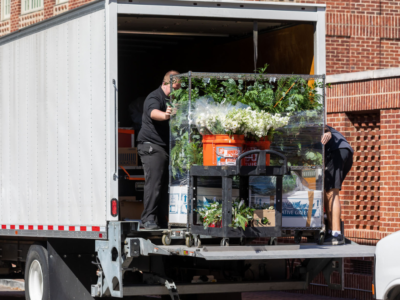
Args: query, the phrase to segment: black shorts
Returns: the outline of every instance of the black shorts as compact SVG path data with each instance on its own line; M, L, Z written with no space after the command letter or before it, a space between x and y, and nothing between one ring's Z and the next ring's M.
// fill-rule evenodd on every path
M342 184L351 168L353 163L353 154L350 150L346 149L339 149L327 154L325 165L325 190L328 191L332 189L337 189L341 190Z

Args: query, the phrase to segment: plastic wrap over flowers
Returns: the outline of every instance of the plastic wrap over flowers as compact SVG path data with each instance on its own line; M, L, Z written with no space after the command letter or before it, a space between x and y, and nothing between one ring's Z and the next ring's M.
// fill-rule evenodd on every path
M321 137L323 133L323 118L324 114L322 110L314 110L310 111L303 111L292 114L287 125L276 130L274 136L270 149L280 152L286 156L290 166L322 166L323 162L323 150L321 142Z
M199 98L194 104L193 120L199 131L203 135L214 134L241 134L250 137L260 138L268 135L271 129L279 128L287 125L290 117L279 114L271 114L264 111L256 111L251 109L250 107L239 102L235 105L223 103L215 103L212 98Z

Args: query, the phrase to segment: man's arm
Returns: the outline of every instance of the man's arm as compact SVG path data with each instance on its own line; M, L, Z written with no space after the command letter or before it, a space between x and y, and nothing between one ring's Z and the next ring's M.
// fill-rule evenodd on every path
M166 111L167 112L162 111L161 108L161 104L158 99L152 98L146 100L145 107L146 112L149 116L152 119L156 121L165 121L169 119L171 114L172 108L168 107Z
M325 124L324 131L325 132L321 139L321 143L324 145L326 145L332 137L332 136L329 126L326 126Z
M169 106L166 111L166 112L161 111L157 109L153 109L151 112L151 116L150 114L151 119L158 121L164 121L170 119L171 114L172 110L171 106L170 108Z

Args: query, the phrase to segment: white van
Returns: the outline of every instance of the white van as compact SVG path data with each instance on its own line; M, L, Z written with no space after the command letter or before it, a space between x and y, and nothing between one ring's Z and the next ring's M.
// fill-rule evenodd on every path
M400 231L397 232L386 237L377 243L375 255L375 271L373 288L372 289L375 299L386 300L395 300L400 299L400 257L399 253L400 245Z

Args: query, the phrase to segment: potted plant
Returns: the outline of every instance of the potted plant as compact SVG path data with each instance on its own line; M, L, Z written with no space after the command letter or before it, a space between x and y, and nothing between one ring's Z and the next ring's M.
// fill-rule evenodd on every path
M253 213L255 209L248 207L244 204L244 200L239 201L237 200L233 203L232 208L232 222L229 226L235 228L233 229L241 228L244 230L250 224L253 219Z
M246 227L250 225L253 219L253 213L255 209L248 207L244 204L244 200L239 201L237 198L232 205L232 222L229 226L235 228L233 229L242 228L244 231ZM204 207L197 210L203 223L205 229L208 227L214 227L222 228L222 203L217 202Z
M222 203L215 202L215 203L209 205L205 207L198 209L197 211L203 223L205 229L208 227L218 228L222 227Z

